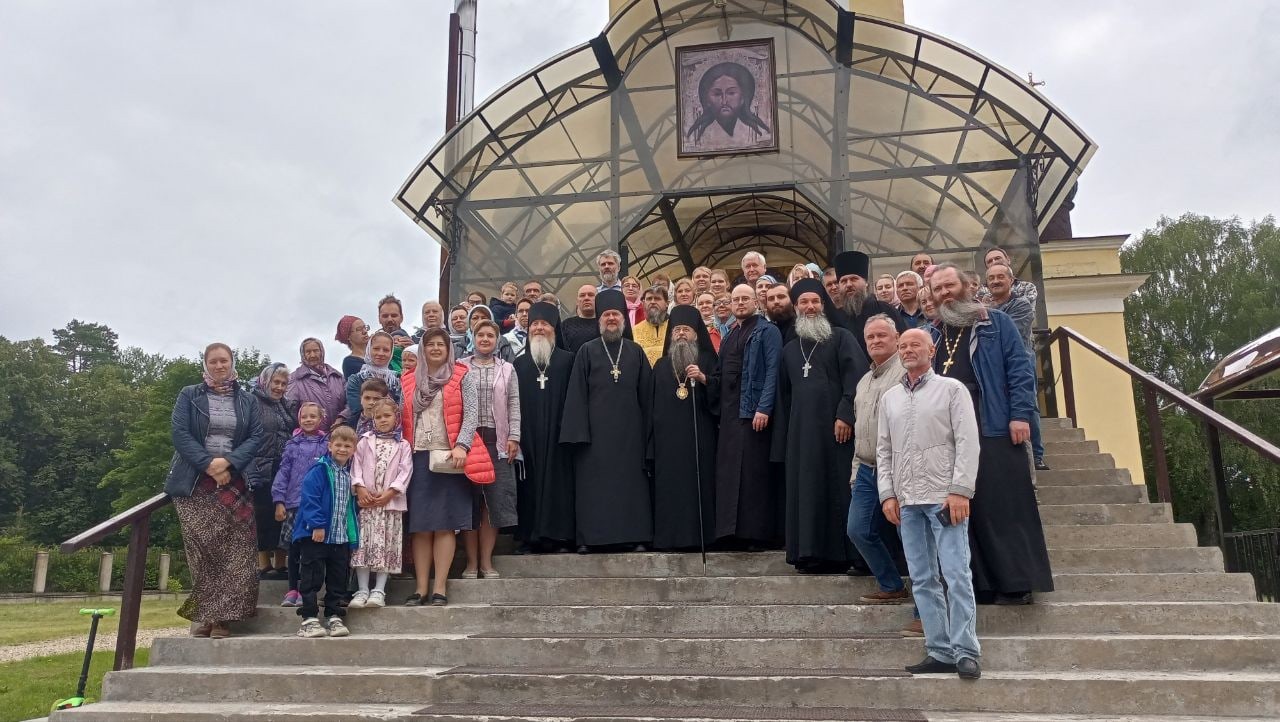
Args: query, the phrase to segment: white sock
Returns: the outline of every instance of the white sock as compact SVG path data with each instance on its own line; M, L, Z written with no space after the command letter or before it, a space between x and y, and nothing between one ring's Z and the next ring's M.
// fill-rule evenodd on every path
M378 572L376 575L375 590L381 592L385 592L385 587L389 577L389 572Z
M370 576L370 571L368 567L357 567L356 570L359 591L367 593L369 592Z

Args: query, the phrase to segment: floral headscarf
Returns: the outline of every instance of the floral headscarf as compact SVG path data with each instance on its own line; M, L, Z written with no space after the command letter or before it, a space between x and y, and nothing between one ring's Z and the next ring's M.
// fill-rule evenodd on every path
M214 393L220 395L230 395L237 389L238 381L234 364L234 354L226 347L218 346L227 351L232 358L232 362L230 368L230 375L225 379L221 381L214 380L210 373L208 365L207 356L203 362L203 380L205 385Z
M435 397L452 378L455 364L453 344L449 342L448 335L443 329L429 329L422 337L418 352L418 361L415 371L416 388L413 403L415 415L421 413L431 404ZM444 364L434 374L430 373L425 351L428 340L438 337L445 338L447 354Z

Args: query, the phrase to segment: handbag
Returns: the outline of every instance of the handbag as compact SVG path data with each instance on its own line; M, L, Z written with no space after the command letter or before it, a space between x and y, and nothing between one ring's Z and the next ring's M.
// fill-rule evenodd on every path
M456 467L453 462L450 450L429 450L429 470L435 473L446 474L463 474L465 469Z

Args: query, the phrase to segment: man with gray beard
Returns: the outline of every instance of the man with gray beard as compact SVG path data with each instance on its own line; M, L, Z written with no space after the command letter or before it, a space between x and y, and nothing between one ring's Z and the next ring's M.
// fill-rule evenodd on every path
M817 279L799 279L790 291L797 316L795 327L797 338L785 345L779 363L777 421L772 447L772 461L785 463L785 514L786 560L802 573L844 573L859 558L845 531L850 500L849 476L854 456L853 430L857 382L868 372L867 358L847 329L832 326L827 317L836 310Z
M696 307L677 304L672 310L664 343L665 352L654 367L651 377L651 409L656 423L650 424L648 452L654 471L654 548L667 550L696 549L715 540L714 490L719 379L716 374L717 358L710 336Z
M979 602L1012 605L1032 603L1032 593L1053 591L1053 580L1035 495L1027 449L1031 423L1036 413L1034 369L1014 323L1007 314L976 302L956 265L944 263L938 266L929 281L938 321L931 330L937 347L933 368L938 374L961 381L968 390L978 415L979 435L978 492L973 498L969 529L974 588Z
M559 443L560 429L574 354L556 347L557 329L560 319L558 310L552 303L538 302L530 306L526 350L513 363L518 382L521 405L521 443L524 471L517 488L518 524L515 537L520 543L516 553L535 551L570 551L576 537L575 515L574 468L571 450Z
M852 335L865 357L867 353L864 337L864 327L867 319L878 314L884 314L893 321L898 333L905 331L908 327L896 308L869 295L867 280L870 270L870 259L866 254L855 251L846 251L835 256L835 266L841 297L840 305L830 319L833 324L847 329Z

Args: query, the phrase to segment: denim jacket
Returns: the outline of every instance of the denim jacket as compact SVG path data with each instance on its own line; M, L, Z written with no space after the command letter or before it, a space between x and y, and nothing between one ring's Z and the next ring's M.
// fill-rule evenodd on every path
M979 423L981 436L1000 437L1009 435L1009 423L1014 420L1031 422L1036 412L1036 385L1034 369L1015 324L1008 315L998 310L984 308L982 317L975 323L969 342L969 352L980 391ZM940 327L935 324L929 328L937 344L942 336Z
M772 416L776 400L777 379L782 345L781 333L775 325L761 316L752 330L745 349L740 387L739 419L751 419L757 412Z
M186 387L179 393L171 417L171 438L175 449L164 486L164 492L174 497L190 496L199 478L214 458L204 447L210 421L209 414L208 388L202 383ZM265 434L258 417L257 401L250 392L237 388L235 392L236 420L232 452L226 457L235 474L243 476L248 470Z

